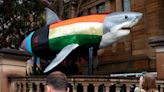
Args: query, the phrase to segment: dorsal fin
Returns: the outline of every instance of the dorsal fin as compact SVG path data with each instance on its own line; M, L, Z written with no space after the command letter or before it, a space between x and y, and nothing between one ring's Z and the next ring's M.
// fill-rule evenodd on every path
M55 14L51 9L47 8L45 8L46 12L46 25L48 25L54 22L58 22L61 21L57 15L56 16L56 12Z

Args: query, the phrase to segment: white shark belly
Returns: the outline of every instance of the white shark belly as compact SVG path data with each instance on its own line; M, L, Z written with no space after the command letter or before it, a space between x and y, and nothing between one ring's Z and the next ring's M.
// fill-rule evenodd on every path
M116 42L121 39L122 39L127 36L130 32L130 30L117 30L119 31L112 32L108 32L103 35L100 43L99 48L103 48L108 46L114 43L115 42Z

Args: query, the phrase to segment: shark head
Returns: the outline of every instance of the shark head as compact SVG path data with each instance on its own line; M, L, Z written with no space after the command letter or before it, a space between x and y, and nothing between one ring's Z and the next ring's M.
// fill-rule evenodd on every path
M109 31L114 32L122 29L123 31L123 28L130 28L134 26L134 25L138 23L138 22L142 17L142 13L134 12L116 12L108 15L107 16L104 21L104 31L107 32L111 32Z
M106 16L106 18L104 20L104 34L101 41L99 48L100 46L100 48L105 47L117 41L126 36L130 33L130 28L131 28L139 22L139 21L142 17L142 13L136 12L115 12L113 13L112 13Z

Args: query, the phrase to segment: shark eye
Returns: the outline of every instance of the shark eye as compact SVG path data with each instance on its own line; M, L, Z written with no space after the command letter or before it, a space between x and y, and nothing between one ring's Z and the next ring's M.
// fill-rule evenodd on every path
M125 19L128 19L128 16L125 16Z

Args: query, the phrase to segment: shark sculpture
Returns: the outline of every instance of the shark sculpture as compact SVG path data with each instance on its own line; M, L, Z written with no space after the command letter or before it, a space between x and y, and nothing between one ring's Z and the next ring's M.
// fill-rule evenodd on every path
M116 42L126 36L130 33L130 28L137 24L138 22L142 17L142 13L136 12L116 12L108 14L100 14L84 16L61 21L54 12L47 8L46 7L47 15L47 21L46 26L43 27L29 34L24 40L21 47L26 51L33 55L46 59L52 59L52 61L44 71L45 73L51 70L52 69L64 60L73 50L82 48L95 47L103 48L110 45L115 42Z

